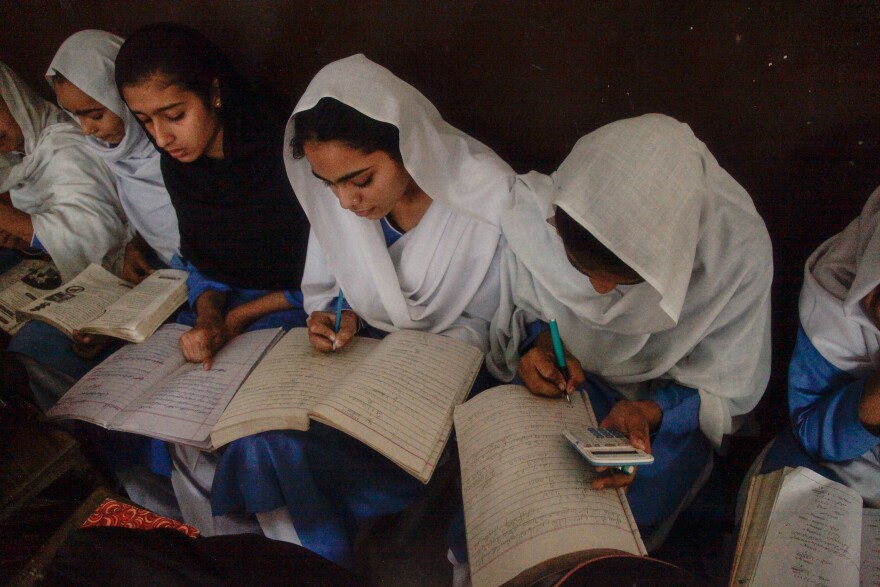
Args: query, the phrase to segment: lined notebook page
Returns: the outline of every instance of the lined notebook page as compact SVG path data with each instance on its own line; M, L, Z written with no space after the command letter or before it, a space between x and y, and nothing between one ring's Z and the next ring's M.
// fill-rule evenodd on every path
M328 394L335 392L349 373L357 370L378 344L378 340L356 338L342 349L332 353L322 353L315 351L309 342L307 328L297 328L289 331L275 346L239 390L216 425L211 435L214 446L218 447L240 437L263 431L278 429L307 430L309 426L308 411Z
M561 434L562 428L594 425L593 414L581 395L574 399L575 408L569 408L564 400L535 397L525 387L509 385L491 389L455 409L455 423L460 455L468 548L473 585L477 587L503 584L532 568L557 558L561 565L572 565L571 554L593 549L614 549L636 554L646 554L623 492L619 490L594 491L588 486L595 472L569 445Z
M127 408L120 418L124 418L124 430L182 442L203 448L211 446L208 440L210 431L239 387L260 359L281 334L280 329L264 329L244 333L232 339L224 345L213 359L212 369L205 371L201 363L184 363L169 377L155 386L138 401ZM180 351L175 343L175 349L179 355Z
M415 331L397 331L384 339L367 361L349 375L339 393L326 396L314 408L313 417L345 431L393 460L403 468L424 482L429 480L451 431L453 409L466 398L482 362L482 354L475 347L451 338Z
M147 341L141 344L125 346L93 369L71 388L46 414L51 417L74 417L104 426L117 423L114 419L124 409L134 402L147 390L186 363L178 345L179 337L190 328L184 325L170 324L162 327Z
M751 585L804 585L833 587L858 584L860 561L862 510L862 500L857 492L803 467L798 467L786 475L772 512L762 551L773 555L760 557L754 576Z
M272 429L307 430L309 417L335 427L372 447L424 482L428 481L451 431L453 407L465 398L479 369L483 355L475 348L447 337L415 331L397 331L380 341L358 337L342 349L332 353L319 353L310 346L306 328L291 330L271 351L237 393L211 434L213 445L220 446L245 435Z
M860 586L865 587L880 585L880 509L863 508L862 513L862 532L861 555Z

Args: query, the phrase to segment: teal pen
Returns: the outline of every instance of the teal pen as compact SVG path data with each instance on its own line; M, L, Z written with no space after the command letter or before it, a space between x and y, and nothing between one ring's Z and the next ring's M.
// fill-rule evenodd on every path
M567 383L569 376L562 343L557 324L556 319L550 319L549 324L552 342L556 359L557 365ZM567 391L565 391L565 395L567 402L571 405L571 398Z
M335 324L334 328L334 332L337 333L339 332L341 326L342 312L344 303L344 299L343 292L340 288L336 304Z

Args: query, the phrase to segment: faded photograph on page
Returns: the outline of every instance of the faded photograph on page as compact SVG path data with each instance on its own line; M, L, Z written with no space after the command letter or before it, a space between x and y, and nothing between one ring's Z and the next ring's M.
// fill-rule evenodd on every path
M18 312L29 318L39 319L59 328L69 335L71 331L79 327L102 313L106 307L132 289L133 285L115 276L98 265L92 264L76 277L60 287L49 292L31 304L18 308Z
M16 315L16 310L35 301L50 291L57 288L61 285L61 277L56 267L51 261L38 259L27 259L0 275L0 328L13 335L27 320L19 320Z

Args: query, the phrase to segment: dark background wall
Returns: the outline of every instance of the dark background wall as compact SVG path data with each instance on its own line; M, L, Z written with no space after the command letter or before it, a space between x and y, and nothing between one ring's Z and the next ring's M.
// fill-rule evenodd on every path
M553 171L580 136L615 119L656 111L687 121L723 165L752 195L767 222L775 245L774 328L774 378L760 414L767 431L782 423L784 373L796 326L796 307L803 262L814 247L847 224L880 180L880 2L645 2L479 1L440 2L409 0L344 2L263 0L124 0L0 0L0 57L48 98L50 89L41 78L57 47L70 34L84 28L100 28L124 35L149 22L172 20L198 27L228 52L244 74L295 101L319 68L333 60L361 51L421 90L451 122L493 147L519 171Z

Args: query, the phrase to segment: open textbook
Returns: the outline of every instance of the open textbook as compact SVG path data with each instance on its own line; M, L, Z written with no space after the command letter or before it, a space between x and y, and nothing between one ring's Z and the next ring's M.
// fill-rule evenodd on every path
M162 269L156 271L136 286L115 276L100 266L92 263L84 271L68 282L42 295L31 303L18 307L16 314L19 320L34 319L48 323L70 336L73 330L115 337L132 342L143 342L187 299L187 272L173 269Z
M216 448L241 437L268 430L285 429L308 430L310 419L330 425L370 446L425 483L429 481L451 432L453 408L465 399L481 366L482 355L477 348L447 337L415 331L397 331L380 341L358 337L335 353L320 353L311 348L306 327L293 329L277 342L277 331L267 330L245 333L231 340L216 356L211 371L204 371L201 364L185 364L177 343L186 326L165 325L143 344L124 347L86 375L48 413L49 417L76 418L107 427L205 448Z
M787 468L752 477L736 550L730 582L730 586L807 585L818 587L869 586L880 585L880 510L864 508L860 494L805 467Z
M568 443L561 432L566 428L576 429L597 425L585 393L573 397L574 410L563 400L536 397L523 386L506 385L483 392L455 409L455 424L460 456L466 531L473 587L504 585L527 585L571 568L589 558L614 552L645 556L646 552L623 490L594 490L589 485L596 472Z
M0 328L13 335L27 320L17 316L16 310L25 305L30 304L61 284L61 277L56 267L51 261L38 259L25 259L4 273L0 277Z

